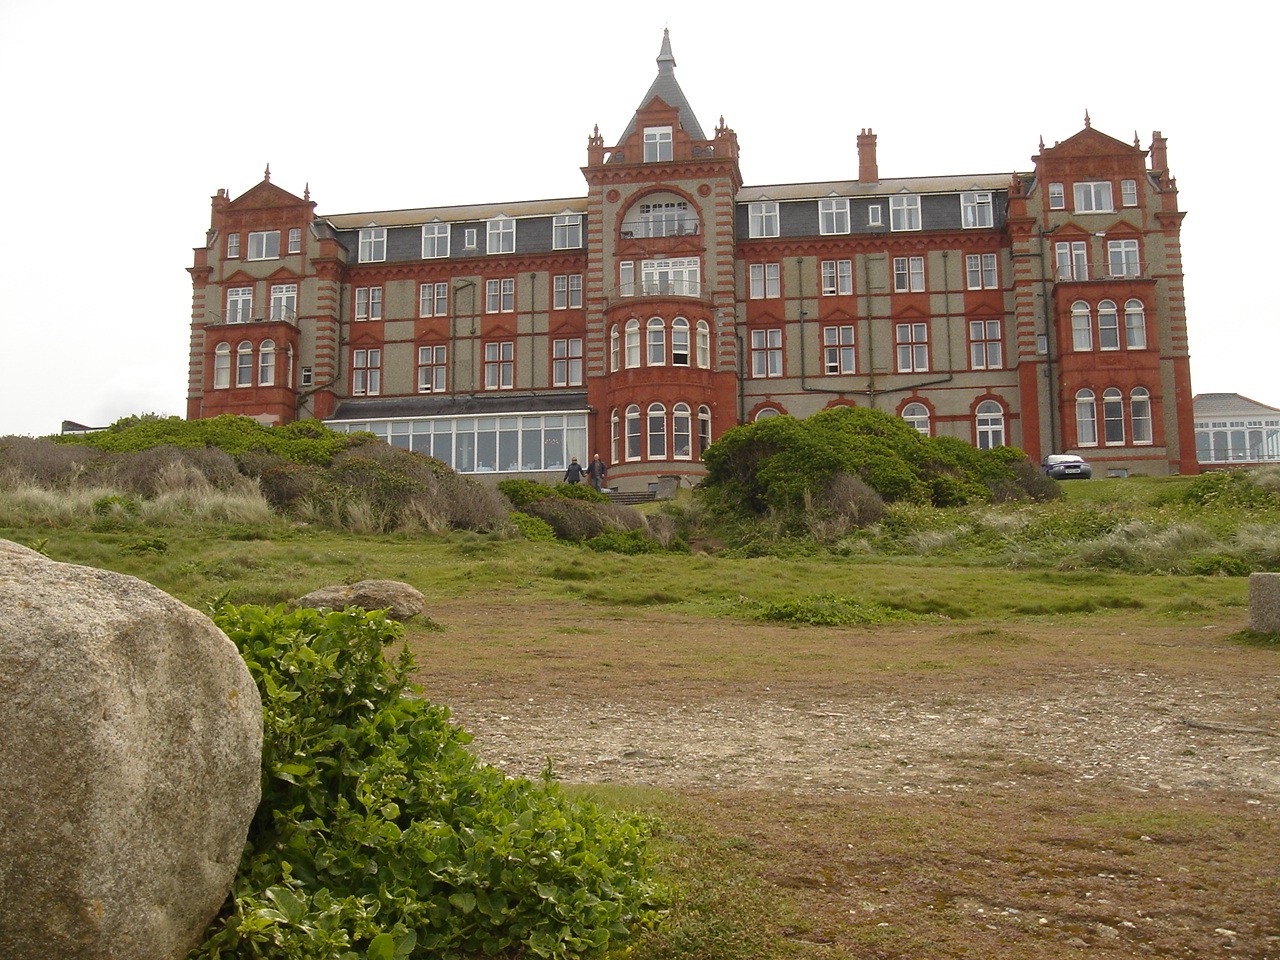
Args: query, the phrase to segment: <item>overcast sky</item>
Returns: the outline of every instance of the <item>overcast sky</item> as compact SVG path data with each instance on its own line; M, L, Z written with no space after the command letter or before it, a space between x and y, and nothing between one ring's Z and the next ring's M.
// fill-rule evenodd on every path
M211 4L0 0L0 170L8 228L1 232L0 435L56 433L63 418L98 426L135 412L184 414L191 289L187 268L209 225L209 198L221 186L237 197L258 182L268 161L274 183L300 196L308 182L320 214L585 195L586 139L596 123L608 146L615 143L653 78L664 26L670 28L678 80L708 134L721 116L738 134L747 185L857 178L857 130L875 128L881 177L1029 170L1041 136L1050 145L1079 131L1087 108L1096 129L1147 148L1154 129L1169 137L1169 166L1179 185L1194 391L1235 392L1280 407L1280 306L1255 285L1270 276L1252 170L1268 171L1280 152L1271 99L1277 88L1273 31L1240 4L988 3L854 4L792 0L774 7L737 3L283 3L231 0ZM1252 264L1251 285L1239 285L1241 264Z

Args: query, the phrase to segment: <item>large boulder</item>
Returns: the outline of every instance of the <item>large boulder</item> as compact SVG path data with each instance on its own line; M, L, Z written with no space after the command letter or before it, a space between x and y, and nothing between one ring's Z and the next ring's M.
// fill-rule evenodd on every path
M388 610L388 618L398 621L406 621L421 613L425 606L425 598L417 589L403 582L388 580L366 580L348 585L337 585L321 588L293 601L290 606L296 608L342 610L348 607L358 607L365 610Z
M181 958L196 943L227 897L260 796L262 709L256 686L233 644L209 619L141 580L122 575L58 562L0 540L0 855L0 957L11 960L60 958L130 960Z

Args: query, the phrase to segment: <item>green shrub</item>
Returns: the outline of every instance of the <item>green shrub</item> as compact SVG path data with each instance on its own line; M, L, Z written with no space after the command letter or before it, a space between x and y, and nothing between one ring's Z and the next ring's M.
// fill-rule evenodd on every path
M524 539L539 542L556 541L556 534L554 528L548 523L540 518L516 511L509 514L509 518L519 530Z
M873 624L905 619L911 619L910 615L899 612L878 603L864 601L854 597L830 594L804 596L775 602L763 602L748 604L755 619L766 621L832 626L840 625Z
M579 542L604 533L610 526L601 510L594 504L560 497L552 496L525 505L524 511L543 520L553 528L558 539L573 542Z
M93 513L99 517L108 517L122 515L134 517L139 513L139 506L137 501L130 497L115 494L111 494L96 499L92 506Z
M1250 471L1230 470L1204 473L1191 482L1183 492L1184 503L1201 507L1254 508L1280 507L1280 493L1256 484ZM1264 474L1265 483L1271 482L1268 476Z
M215 622L236 642L262 694L264 715L263 794L228 904L192 958L249 957L276 960L504 955L563 958L599 955L628 936L631 926L652 918L656 890L648 874L645 824L566 798L549 777L541 784L509 779L466 752L467 735L449 722L448 710L423 700L407 678L413 666L406 650L394 665L383 657L383 646L400 638L399 628L380 613L295 611L222 605L214 611Z
M599 552L610 552L633 555L665 552L666 548L651 538L642 530L610 530L584 541L586 547Z
M517 510L522 508L535 501L554 495L553 489L547 485L534 480L522 478L512 478L499 481L496 486L498 491L504 495Z
M594 503L609 503L609 497L585 483L573 484L558 481L552 489L555 494L562 497Z

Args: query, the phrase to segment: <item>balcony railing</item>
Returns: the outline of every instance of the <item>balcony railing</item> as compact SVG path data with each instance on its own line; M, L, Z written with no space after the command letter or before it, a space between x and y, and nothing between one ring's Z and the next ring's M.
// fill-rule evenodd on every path
M1149 265L1133 262L1108 262L1098 265L1078 262L1070 264L1058 264L1056 270L1056 279L1061 282L1103 281L1147 278Z
M656 238L699 235L700 229L699 220L693 216L684 217L658 218L625 224L621 232L622 239Z
M652 297L659 296L672 296L701 297L701 281L675 278L661 278L659 279L647 279L632 283L622 283L619 288L619 295L623 297L644 296Z

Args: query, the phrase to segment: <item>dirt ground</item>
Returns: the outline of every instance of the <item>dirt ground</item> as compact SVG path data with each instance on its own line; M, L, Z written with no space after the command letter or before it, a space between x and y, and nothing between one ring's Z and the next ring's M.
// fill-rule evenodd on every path
M801 956L900 957L967 956L1280 956L1280 653L1227 642L1244 623L1132 623L1117 615L995 625L801 629L732 621L502 601L488 607L460 604L431 611L445 631L412 636L428 696L449 705L481 757L514 775L537 776L549 760L563 783L652 786L676 791L760 854L766 881L795 892L810 920L793 934Z

